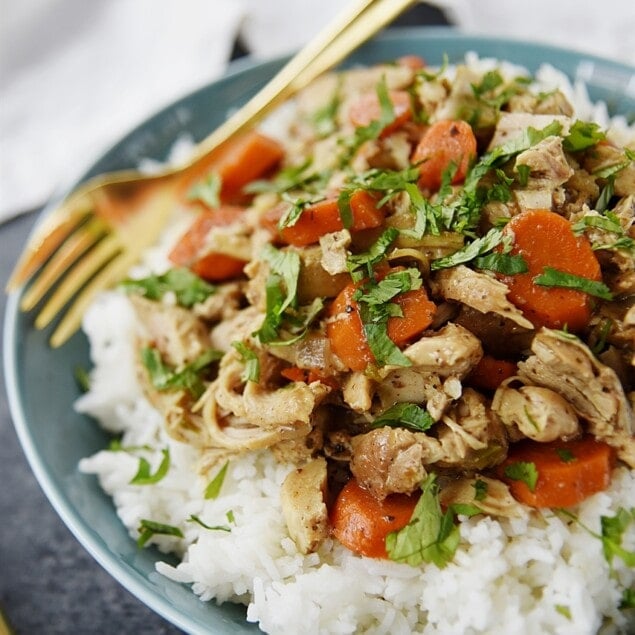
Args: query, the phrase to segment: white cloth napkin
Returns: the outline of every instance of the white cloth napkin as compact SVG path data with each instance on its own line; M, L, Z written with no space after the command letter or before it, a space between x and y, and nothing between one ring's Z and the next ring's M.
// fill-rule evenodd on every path
M256 57L267 57L296 50L345 6L341 0L119 0L0 0L0 220L42 204L56 189L81 173L100 153L146 117L177 98L219 76L225 68L238 32L249 49ZM581 3L577 0L532 0L531 4L498 0L434 0L430 3L450 8L456 22L467 30L537 39L602 54L635 63L635 13L631 0L604 0L600 3Z

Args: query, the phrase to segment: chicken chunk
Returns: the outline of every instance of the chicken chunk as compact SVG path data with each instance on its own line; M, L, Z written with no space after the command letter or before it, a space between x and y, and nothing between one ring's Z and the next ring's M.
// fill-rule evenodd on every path
M568 134L571 123L571 119L566 116L545 114L515 113L508 113L502 112L496 126L495 132L489 146L490 150L496 147L504 144L517 138L525 132L530 125L537 130L541 130L550 124L555 121L559 122L562 126L561 134Z
M484 513L502 517L514 518L523 516L526 512L521 505L512 496L506 484L497 480L478 475L474 477L467 477L451 481L441 487L439 498L441 505L446 508L453 504L462 504L476 506ZM477 491L482 493L477 495Z
M145 332L143 337L151 342L159 351L164 361L171 366L180 367L191 362L211 347L210 337L204 323L189 311L181 307L148 300L136 295L132 295L131 300L140 324Z
M443 377L453 375L463 378L479 361L483 354L481 343L472 333L463 327L453 323L449 323L433 336L424 336L404 350L404 355L417 367L428 372L435 373Z
M503 283L486 274L474 271L463 265L440 270L436 277L436 282L439 292L445 299L457 301L473 308L482 313L495 313L526 329L533 330L533 325L528 319L524 317L521 311L507 299L508 287Z
M315 552L328 536L329 529L327 508L325 503L327 483L327 466L325 458L316 458L305 465L290 472L285 479L281 488L281 503L283 513L289 534L296 544L298 550L304 554Z
M568 181L574 174L573 168L569 165L562 146L562 138L557 136L550 136L524 151L517 156L515 163L515 169L519 172L519 166L523 166L529 169L529 173L527 181L527 188L533 190L546 190L552 192L559 186Z
M598 362L587 346L575 337L552 330L544 328L535 337L532 344L533 355L518 365L518 374L525 383L546 387L560 394L573 408L579 416L587 421L589 431L596 437L618 448L618 455L624 458L620 453L619 448L632 438L635 423L633 412L617 375L611 368Z
M423 465L426 454L423 446L412 432L401 428L382 427L352 438L352 446L353 454L350 465L351 471L362 487L370 491L375 498L382 500L391 493L410 493L415 491L426 474Z
M522 386L515 389L513 380L503 383L496 391L492 404L492 409L499 417L503 423L514 431L516 430L523 436L539 442L546 442L562 439L566 440L578 436L582 431L575 411L564 398L557 393L547 388L536 386ZM518 436L512 432L511 437Z

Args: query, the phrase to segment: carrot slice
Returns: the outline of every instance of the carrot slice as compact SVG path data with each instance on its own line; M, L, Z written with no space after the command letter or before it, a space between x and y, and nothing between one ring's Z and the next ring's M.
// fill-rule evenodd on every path
M503 381L516 374L517 370L516 363L506 360L495 358L489 355L484 355L470 373L466 379L474 387L486 390L496 390Z
M548 443L539 443L527 440L516 444L511 447L507 458L498 468L499 477L509 485L512 495L519 501L532 507L569 507L577 504L594 494L607 488L611 479L611 473L615 463L615 453L611 446L588 436L572 441L556 441ZM525 469L529 465L533 465L537 474L537 479L532 490L525 480L518 478L517 468Z
M294 246L305 246L317 243L323 235L341 230L344 226L341 219L337 199L329 198L318 202L307 207L295 223L282 229L280 234L283 241ZM359 231L379 227L383 223L384 213L377 205L377 199L371 194L364 190L356 190L350 198L350 206L352 214L352 220L351 231Z
M599 282L602 276L600 266L588 240L583 236L574 236L569 221L552 211L538 209L527 211L516 216L506 225L504 232L514 238L511 254L521 254L529 267L526 273L510 276L499 276L509 287L508 297L536 327L564 328L565 324L570 331L576 332L585 328L591 317L591 297L579 290L556 287L544 287L534 283L534 278L543 273L544 267L551 267L557 270Z
M366 340L358 304L353 298L358 286L351 283L340 292L331 305L329 313L332 319L327 323L327 335L333 353L352 370L361 371L376 360ZM387 324L387 336L397 345L402 345L428 327L432 321L436 310L435 304L429 300L425 289L421 288L403 293L394 298L394 302L401 307L402 316L389 318Z
M418 499L417 495L393 494L381 501L376 499L366 490L364 490L353 477L343 488L337 498L330 513L330 519L333 536L353 552L373 558L388 558L385 543L387 535L404 527L410 520Z
M225 253L205 251L205 245L208 234L215 227L224 226L236 222L244 211L243 207L229 206L224 206L214 210L205 210L200 212L190 227L175 245L169 254L169 260L176 265L190 268L196 274L209 281L218 282L237 277L242 274L246 261Z
M471 127L467 122L460 120L441 120L434 123L426 130L414 151L411 161L415 164L419 164L419 186L423 189L438 190L441 184L443 174L453 162L457 167L451 183L455 184L460 183L464 180L470 165L477 152L477 141Z
M350 121L357 127L363 127L368 126L371 122L379 120L381 116L381 107L377 93L366 93L357 99L351 106L348 113ZM404 125L408 121L412 118L411 100L408 92L401 90L391 90L388 94L393 107L394 115L394 120L384 127L380 135L382 137L388 136Z
M278 165L284 156L284 150L281 144L275 140L258 132L249 132L221 146L217 151L212 153L207 160L198 165L195 171L189 173L187 181L183 183L184 193L188 192L194 184L210 172L214 172L220 177L222 184L220 194L221 203L240 201L244 198L242 188L254 179L262 177Z

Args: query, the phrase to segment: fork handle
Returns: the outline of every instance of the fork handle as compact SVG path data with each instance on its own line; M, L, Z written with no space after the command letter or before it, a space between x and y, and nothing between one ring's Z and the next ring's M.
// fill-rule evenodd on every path
M234 135L243 131L255 124L285 100L291 97L321 74L334 66L369 38L418 0L360 0L348 8L323 30L285 65L259 92L195 147L191 160L192 163L197 163Z

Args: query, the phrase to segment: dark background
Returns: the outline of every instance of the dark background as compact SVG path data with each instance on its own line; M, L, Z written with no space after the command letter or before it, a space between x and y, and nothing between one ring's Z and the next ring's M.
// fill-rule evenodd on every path
M28 465L12 425L4 385L4 373L1 369L2 383L0 394L0 610L5 622L17 635L88 633L97 635L114 633L155 634L173 634L179 631L140 602L99 566L83 548L61 521L43 494ZM2 290L40 210L34 210L0 225L0 283ZM436 9L423 4L416 6L396 21L395 26L420 24L433 25L448 24L445 16ZM232 55L235 59L248 53L238 39ZM6 296L0 290L0 312L4 317ZM0 635L4 634L2 622L0 618Z

